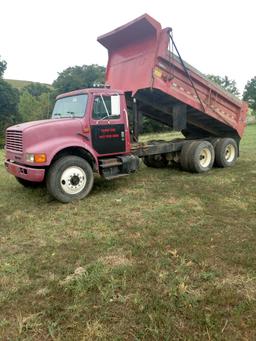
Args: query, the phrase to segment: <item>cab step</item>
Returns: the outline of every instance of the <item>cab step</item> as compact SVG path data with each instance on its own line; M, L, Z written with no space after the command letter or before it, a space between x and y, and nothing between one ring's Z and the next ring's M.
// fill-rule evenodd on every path
M99 162L100 174L106 179L110 180L116 178L129 175L131 173L137 170L137 169L139 165L139 159L137 156L133 155L123 155L115 157L100 159Z
M106 168L120 166L122 165L122 161L116 158L109 158L107 159L103 159L99 160L100 164L101 169L102 168Z

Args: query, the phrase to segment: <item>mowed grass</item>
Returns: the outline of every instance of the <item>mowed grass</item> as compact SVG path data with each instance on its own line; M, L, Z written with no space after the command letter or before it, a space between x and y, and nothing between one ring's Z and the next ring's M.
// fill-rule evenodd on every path
M91 195L85 200L66 205L54 201L43 188L33 190L22 188L1 166L0 179L0 242L0 340L256 340L256 298L256 126L248 126L241 147L241 156L233 169L214 169L206 175L191 174L175 169L151 169L142 165L138 173L110 182L97 178Z

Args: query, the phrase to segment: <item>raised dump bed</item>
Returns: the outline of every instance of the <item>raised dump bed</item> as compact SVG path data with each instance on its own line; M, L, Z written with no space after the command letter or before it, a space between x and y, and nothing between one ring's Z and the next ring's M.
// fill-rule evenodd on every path
M181 131L187 138L200 138L212 136L221 137L233 137L238 143L243 134L246 122L247 104L218 86L197 70L182 60L177 49L175 55L172 51L176 46L171 35L171 28L162 29L160 23L146 14L98 38L99 42L108 49L109 57L106 74L106 82L111 88L122 90L126 93L128 106L132 106L132 99L136 97L139 111L148 116L169 126L174 130Z

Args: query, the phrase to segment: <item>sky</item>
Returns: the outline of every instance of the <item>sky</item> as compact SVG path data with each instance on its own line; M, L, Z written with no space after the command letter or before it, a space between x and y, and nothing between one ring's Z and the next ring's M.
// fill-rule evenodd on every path
M76 0L0 0L0 57L7 61L7 68L4 77L8 79L15 79L41 82L51 84L57 77L59 72L70 66L89 64L107 65L107 50L97 42L97 37L114 29L145 13L147 13L161 23L162 27L172 27L175 41L183 59L205 74L226 75L237 82L238 87L241 93L247 81L256 75L256 48L255 44L256 28L256 0L250 0L153 0L96 0L92 1Z

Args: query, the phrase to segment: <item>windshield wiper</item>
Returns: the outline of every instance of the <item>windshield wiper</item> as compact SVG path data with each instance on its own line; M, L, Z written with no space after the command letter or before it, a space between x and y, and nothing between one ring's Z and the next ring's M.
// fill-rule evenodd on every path
M67 111L66 113L71 115L72 119L73 118L75 117L75 113L72 111Z
M108 115L100 119L101 120L111 119L112 118L113 120L113 117L116 117L120 115Z
M55 113L54 112L53 117L58 116L56 117L61 117L61 113Z

